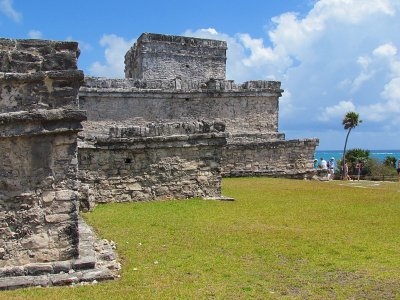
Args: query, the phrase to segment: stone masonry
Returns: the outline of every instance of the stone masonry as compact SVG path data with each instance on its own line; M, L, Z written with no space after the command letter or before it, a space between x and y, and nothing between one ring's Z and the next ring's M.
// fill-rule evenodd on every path
M86 119L85 113L78 109L78 90L84 78L83 73L76 66L79 50L76 42L64 42L33 40L18 40L0 39L0 196L0 289L24 286L45 285L52 284L47 274L69 271L73 268L87 269L87 258L81 250L78 216L78 191L79 183L77 179L78 162L77 157L77 133L82 130L81 121ZM41 274L47 278L35 277ZM68 279L58 281L68 283Z
M131 49L125 54L125 70L126 78L130 78L148 81L164 79L170 80L177 78L188 78L195 80L224 79L225 74L226 51L227 47L226 42L214 40L148 33L143 33Z
M124 127L111 127L108 137L98 138L92 143L86 141L79 146L79 176L83 184L87 186L88 194L83 193L82 208L89 210L93 208L96 203L109 202L141 201L167 199L183 199L195 197L210 198L218 198L221 194L221 160L223 147L226 143L226 136L224 132L224 124L218 123L192 122L190 123L174 123L150 124L146 126Z
M0 39L0 94L0 159L2 166L0 173L0 267L10 265L70 259L77 255L78 240L77 221L77 161L76 157L77 143L77 132L82 128L80 122L86 118L84 112L78 110L77 95L79 87L83 79L83 73L75 68L79 53L77 43L71 42L52 42L32 40L12 40Z

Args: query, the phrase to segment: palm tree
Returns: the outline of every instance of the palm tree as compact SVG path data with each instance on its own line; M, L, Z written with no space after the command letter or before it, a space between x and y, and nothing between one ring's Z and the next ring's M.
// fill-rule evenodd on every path
M342 126L343 124L345 130L348 130L344 146L343 156L342 161L343 179L346 179L346 174L344 174L345 166L345 156L348 139L350 133L352 129L358 126L362 121L363 120L359 119L359 115L355 112L348 112L344 117L342 122Z

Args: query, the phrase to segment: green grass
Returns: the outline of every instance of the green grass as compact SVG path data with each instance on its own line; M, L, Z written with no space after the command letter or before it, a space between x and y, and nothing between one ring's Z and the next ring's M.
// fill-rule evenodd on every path
M54 288L34 288L0 293L0 298L11 299L252 299L350 299L400 299L400 183L347 182L319 182L258 178L242 178L238 179L223 179L223 195L235 197L236 202L225 202L198 200L174 201L100 205L93 212L84 215L85 219L94 226L101 237L114 240L123 266L120 279L91 286Z

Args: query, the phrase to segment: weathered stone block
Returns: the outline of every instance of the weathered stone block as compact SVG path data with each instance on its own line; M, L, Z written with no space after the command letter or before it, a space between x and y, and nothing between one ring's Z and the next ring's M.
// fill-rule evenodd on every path
M54 273L59 273L61 272L68 273L71 268L71 261L58 261L53 263L53 269Z
M68 274L57 274L51 277L51 284L55 286L69 285L70 284L77 283L79 282L79 278L74 274L70 274L66 273Z
M73 262L72 267L75 270L92 269L95 267L96 261L95 257L94 256L92 257L85 257L78 259Z
M28 275L38 275L51 273L53 272L53 268L52 264L46 263L32 263L34 264L29 264L25 265L25 269Z
M38 249L48 248L50 241L49 236L44 232L37 234L26 239L23 239L21 243L22 246L27 249L33 249L31 250Z
M51 215L46 215L45 218L46 222L51 223L59 223L64 222L70 220L70 215L68 214L55 214Z
M84 281L88 281L90 282L94 280L100 281L105 280L109 280L114 278L114 276L111 271L107 268L103 268L98 270L92 271L86 271L82 272L82 275L81 280Z

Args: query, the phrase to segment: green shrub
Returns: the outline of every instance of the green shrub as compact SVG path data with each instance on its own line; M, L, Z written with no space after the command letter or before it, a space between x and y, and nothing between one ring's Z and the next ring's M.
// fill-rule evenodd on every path
M387 166L392 168L396 168L396 161L397 161L396 157L392 156L386 156L383 163Z
M363 175L371 176L370 180L381 180L383 176L396 176L396 169L383 163L381 163L377 160L375 159L369 158L364 165L363 171Z

